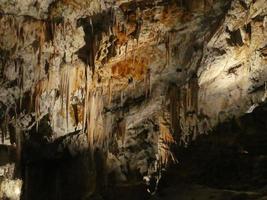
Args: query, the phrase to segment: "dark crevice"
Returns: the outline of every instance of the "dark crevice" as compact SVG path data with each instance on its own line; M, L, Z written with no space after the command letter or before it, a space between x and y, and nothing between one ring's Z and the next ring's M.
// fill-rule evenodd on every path
M228 30L229 35L230 33L230 37L231 38L227 39L227 43L232 46L242 46L244 45L241 34L240 29L238 29L234 31L230 31Z
M91 17L83 18L79 19L77 23L77 26L82 26L84 30L85 34L84 38L86 43L77 53L78 56L85 64L90 66L93 72L94 72L95 64L95 60L100 47L100 42L102 39L102 34L109 34L109 31L113 29L112 28L114 23L114 19L112 10L111 9L98 14L97 14ZM113 57L115 52L114 47L110 47L113 52L113 54L109 54L109 58Z

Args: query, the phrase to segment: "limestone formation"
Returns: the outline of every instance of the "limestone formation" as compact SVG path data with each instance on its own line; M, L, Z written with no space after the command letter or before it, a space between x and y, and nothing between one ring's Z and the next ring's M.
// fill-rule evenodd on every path
M112 181L108 179L111 175L116 183L130 183L150 180L154 176L158 176L171 163L178 163L179 159L174 152L176 147L188 147L201 136L210 134L218 124L251 112L257 107L266 103L267 53L267 0L86 0L0 0L0 120L1 144L17 149L14 161L21 172L9 179L21 178L24 182L23 199L35 199L25 191L30 185L34 173L30 171L34 163L60 161L67 157L71 159L82 156L85 167L88 171L86 175L89 182L83 198L88 198L99 191ZM3 185L13 184L6 181ZM58 187L60 181L55 181Z

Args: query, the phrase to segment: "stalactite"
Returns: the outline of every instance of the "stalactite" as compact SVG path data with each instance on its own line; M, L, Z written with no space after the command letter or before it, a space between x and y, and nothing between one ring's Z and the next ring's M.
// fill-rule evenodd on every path
M159 164L161 169L165 168L171 162L169 161L177 162L176 158L175 157L171 151L170 148L171 145L177 143L170 132L169 128L167 125L166 120L163 113L163 116L160 116L159 120L160 130L160 134L158 140L158 148L159 160Z
M87 95L87 91L86 93L85 91L85 95L83 108L84 110L83 111L83 115L82 128L82 132L85 133L86 131L87 116L87 106L88 108L87 103L87 98L88 100ZM86 89L84 90L86 91Z
M70 81L69 83L70 75L70 70L68 65L67 65L61 75L61 80L59 90L61 98L61 108L63 111L64 107L64 101L65 103L65 109L66 125L67 129L66 131L68 132L69 113L70 99Z
M106 152L108 152L110 148L109 147L110 140L112 136L112 130L114 122L114 115L112 114L106 114L104 118L104 129L105 139L103 151Z
M92 32L92 36L94 33L94 28L92 20L92 18L90 18L89 21L91 28Z
M21 158L22 142L22 134L20 129L16 123L15 131L16 133L16 167L17 177L20 177L21 175Z
M192 105L192 98L193 100L192 94L193 96L192 85L190 81L189 82L187 86L187 93L188 97L187 98L188 102L187 106L188 104L188 110L191 111L193 110Z
M91 48L90 56L91 62L90 62L93 74L91 75L94 75L95 71L95 54L96 48L95 50L96 44L96 36L91 36L93 37L92 41Z
M186 87L184 87L182 88L183 102L183 106L184 114L184 118L186 118L187 108L187 91Z
M40 114L39 107L39 103L40 105L39 100L39 98L37 97L35 97L35 116L36 128L36 132L38 132L39 124L39 112Z
M53 92L54 91L52 102L51 107L50 117L51 121L50 119L52 129L54 129L55 125L55 123L53 119L52 118L54 112L55 114L55 108L57 96L57 92L54 88Z
M126 121L125 119L121 119L118 123L118 133L119 139L121 139L122 143L123 147L124 145L126 134Z
M40 77L41 65L42 53L43 47L45 40L45 23L43 23L41 27L41 31L40 29L38 33L39 34L38 36L39 42L39 46L38 61L38 68L39 66L38 73L38 77Z
M69 125L68 127L69 117L69 111L70 93L69 95L70 90L69 79L70 78L69 71L69 66L67 66L67 76L66 80L67 78L66 82L67 80L66 87L66 112L65 110L66 114L66 119L67 131L68 133L68 129Z
M179 128L180 130L179 117L179 108L180 110L179 103L180 99L179 98L179 88L178 90L177 86L172 86L169 93L170 105L171 121L171 125L175 138L178 138L180 134Z
M72 104L73 113L74 113L75 126L75 130L76 130L79 122L79 118L78 114L79 116L78 107L76 104Z
M9 114L10 108L7 108L5 112L4 120L3 124L4 122L4 135L3 133L4 137L7 137L8 133L8 125L10 121L10 117Z
M45 26L43 23L42 25L39 31L38 30L38 34L37 37L38 35L39 44L38 49L36 53L37 55L36 54L37 60L37 64L35 68L35 81L38 81L40 79L42 67L41 65L42 55L43 45L45 40L44 27Z
M23 88L24 76L24 68L22 64L21 66L21 75L19 76L21 76L20 80L21 78L19 86L20 90L20 94L19 97L20 95L19 103L19 107L21 111L22 106L23 94L23 90L24 86Z
M66 84L66 77L64 71L62 75L61 74L61 79L60 84L59 91L61 99L61 108L63 111L64 105L64 99Z
M131 51L133 52L132 61L131 68L133 68L135 64L136 58L136 51L135 50Z
M24 42L23 29L23 25L22 27L18 22L18 24L16 28L16 34L18 42L20 43L21 40L23 46Z
M124 101L124 91L121 91L120 94L120 105L122 108Z
M192 77L194 78L190 79L186 86L186 101L187 106L186 106L189 111L198 111L198 82L197 77Z
M181 131L180 136L180 145L185 145L186 148L189 142L190 135L189 131L188 116L188 89L186 84L185 86L181 87L180 91L181 93L181 107L180 112L181 112L178 126L180 131Z
M267 22L267 16L264 16L263 23L264 32L266 30Z
M103 103L103 90L100 88L96 88L95 86L91 85L89 86L88 84L87 89L87 96L85 100L85 113L87 113L83 116L85 117L86 125L85 131L87 134L88 143L92 158L94 157L94 153L96 149L101 149L101 151L106 152L108 147L108 143L107 138L109 138L109 134L111 133L112 125L112 116L107 116L103 115L104 104ZM89 74L88 72L88 76L89 78Z
M65 20L63 20L62 25L62 35L64 39L65 41L66 39L66 24Z
M99 91L96 91L90 95L90 103L89 124L88 122L89 126L87 131L88 133L88 140L90 149L94 150L95 149L95 145L100 146L101 146L104 139L103 128L103 121L102 115L103 105L102 98L99 93ZM96 145L95 143L96 141Z
M35 116L36 128L37 133L38 131L39 120L40 114L40 101L42 93L46 90L47 90L47 85L48 87L47 80L45 79L41 79L43 80L38 81L34 90L32 90L31 99L31 100L34 99L34 110Z
M156 35L156 44L159 45L161 40L160 32L158 31Z
M127 58L127 53L128 45L128 41L126 42L125 51L125 61Z
M267 81L265 81L264 84L264 94L262 98L261 99L262 102L265 102L267 98ZM254 102L250 103L253 104L253 103Z
M83 109L84 107L83 118L82 129L83 133L85 133L87 128L87 122L88 114L88 110L89 94L89 67L87 64L85 67L85 80L84 97L84 102Z
M89 89L88 87L87 100L86 117L86 131L88 143L89 144L89 148L93 154L93 139L92 135L93 137L93 132L92 132L90 120L91 120L90 116L91 112L91 108L90 110L92 103L91 97L92 99L91 95L92 95L90 91L89 93Z
M136 89L136 82L133 78L133 88Z
M197 76L195 75L191 80L191 94L192 92L191 96L192 100L191 99L193 109L197 114L198 112L198 93L199 89Z
M114 27L116 27L117 20L116 17L116 12L115 8L112 8L111 12L112 24L111 23L112 31Z
M169 64L170 54L170 36L168 32L165 43L166 53L166 66L170 65Z
M145 95L147 99L150 94L150 85L151 85L150 81L151 83L150 78L151 76L150 69L147 69L146 75L145 78Z
M23 86L24 80L24 71L23 60L20 58L19 58L15 61L16 65L15 63L16 69L18 66L19 74L18 82L19 94L19 107L21 110L22 106L23 92L24 84Z
M56 25L54 21L54 19L50 19L50 22L51 26L50 24L51 28L52 41L52 45L54 45L54 41L56 30Z
M113 88L113 85L112 76L109 80L109 91L108 92L109 96L109 100L108 101L110 105L112 101Z
M63 95L64 93L63 94L64 88L64 76L61 75L59 89L60 98L61 102L60 100L61 104L61 111L63 109L64 101Z
M139 45L139 33L136 37L136 43L137 41L136 45L136 49L138 49Z
M187 146L190 141L190 137L192 136L192 140L196 139L198 135L198 126L199 122L198 117L198 92L199 88L197 76L193 74L193 76L183 88L182 91L182 109L183 115L181 115L180 124L182 134L180 137L180 145L184 144L187 148Z

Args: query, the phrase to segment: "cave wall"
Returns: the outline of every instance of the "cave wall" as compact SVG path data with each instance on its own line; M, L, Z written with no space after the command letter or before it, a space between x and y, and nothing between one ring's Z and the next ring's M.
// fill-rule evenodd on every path
M59 162L61 166L65 158L84 158L86 175L80 174L97 183L95 162L99 162L106 174L99 174L100 177L106 177L111 173L116 182L141 182L143 177L149 177L156 171L166 167L170 161L177 162L172 150L173 146L179 145L186 147L200 135L209 134L215 125L233 117L237 118L265 101L266 49L267 4L265 0L252 1L248 0L198 0L183 1L166 0L146 1L76 0L16 1L0 0L0 88L1 132L4 139L2 143L14 146L17 150L16 165L23 165L21 177L25 180L28 172L33 174L27 178L34 177L35 168L45 162ZM85 187L89 195L98 189L93 184ZM96 157L101 157L103 161L96 161ZM89 171L95 172L88 176ZM34 185L30 180L25 181ZM79 170L77 166L74 171Z
M200 103L207 114L215 121L220 119L222 121L233 116L239 116L246 112L252 112L254 107L260 104L266 100L266 51L266 1L255 1L254 3L250 1L233 1L229 10L225 18L221 23L221 27L216 32L212 38L208 42L205 51L205 55L202 61L201 68L198 72L199 76L200 95L199 99Z

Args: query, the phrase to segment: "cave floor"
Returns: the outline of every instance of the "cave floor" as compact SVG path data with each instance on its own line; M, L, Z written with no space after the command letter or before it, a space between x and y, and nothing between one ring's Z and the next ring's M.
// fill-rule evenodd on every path
M267 186L262 188L262 189L255 191L239 191L220 189L211 188L206 186L198 185L197 185L180 184L169 188L165 188L158 197L153 198L151 199L170 200L223 200L267 200Z
M171 186L160 189L159 193L154 196L148 196L141 188L143 187L134 187L136 188L131 187L127 188L128 187L120 188L116 189L116 192L112 194L114 195L112 199L126 200L186 200L267 200L267 185L255 190L234 190L214 188L208 186L195 184L185 183L178 183Z

